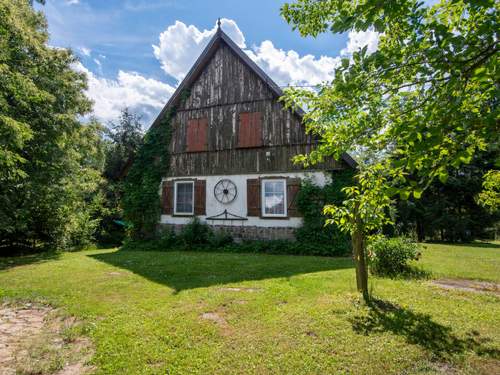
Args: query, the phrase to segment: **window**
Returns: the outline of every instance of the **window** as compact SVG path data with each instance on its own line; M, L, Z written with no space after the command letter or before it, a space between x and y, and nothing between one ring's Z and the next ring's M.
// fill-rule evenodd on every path
M194 194L194 181L175 181L175 201L174 205L175 209L175 214L181 214L192 215L194 212L194 206L193 202Z
M276 217L287 217L286 206L286 179L270 179L268 180L262 180L262 212L263 216Z

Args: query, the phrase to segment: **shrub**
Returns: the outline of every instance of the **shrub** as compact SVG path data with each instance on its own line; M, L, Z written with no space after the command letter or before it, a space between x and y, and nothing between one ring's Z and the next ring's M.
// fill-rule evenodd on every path
M179 239L182 244L187 246L200 245L205 245L209 243L209 238L213 236L213 233L210 227L206 224L201 222L198 217L194 217L192 221L186 225L183 226L181 231L179 235Z
M418 243L406 237L387 238L382 236L378 236L369 241L368 248L368 260L371 272L378 275L392 277L408 273L411 269L408 262L412 260L418 260L420 256L420 249Z
M218 250L226 246L232 245L233 243L233 238L229 233L222 231L211 231L208 240L208 244L210 248Z

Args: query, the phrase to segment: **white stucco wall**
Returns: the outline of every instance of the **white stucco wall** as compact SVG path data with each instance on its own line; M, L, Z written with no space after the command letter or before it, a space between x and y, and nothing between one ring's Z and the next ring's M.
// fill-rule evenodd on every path
M212 225L224 225L270 227L290 227L294 228L299 227L302 223L302 218L294 217L286 219L275 219L255 217L247 217L247 179L263 177L289 177L294 178L309 179L319 186L323 186L329 182L330 177L322 172L297 172L293 173L276 173L233 175L201 176L191 176L188 178L206 180L206 216L198 216L202 221L206 221L206 218L220 214L226 209L229 213L246 218L249 220L233 221L227 220L207 221ZM234 182L237 188L237 196L231 203L223 204L216 200L214 194L214 186L222 179L229 179ZM178 217L170 215L161 215L161 223L168 224L187 224L192 219L189 217ZM182 177L172 177L170 178L164 178L162 181L176 180Z

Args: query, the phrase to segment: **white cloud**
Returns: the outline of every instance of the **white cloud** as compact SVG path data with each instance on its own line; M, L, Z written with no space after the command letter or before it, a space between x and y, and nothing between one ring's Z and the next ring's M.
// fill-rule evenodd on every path
M318 58L310 54L301 56L294 50L285 51L281 49L276 48L270 40L265 40L258 46L253 47L253 50L246 50L246 53L279 85L285 86L289 84L296 85L315 85L325 81L329 81L333 79L334 70L340 63L340 57L334 57L322 56Z
M182 22L176 20L175 24L171 25L163 32L159 35L159 45L153 45L154 55L161 63L162 68L165 72L180 81L186 74L214 34L217 29L216 24L212 29L200 31L196 26L192 25L188 26ZM235 21L223 18L221 22L223 29L239 47L245 48L245 38Z
M80 52L84 55L88 57L91 55L91 50L89 48L83 47L79 47L81 48L78 48Z
M300 55L294 50L286 51L275 47L270 40L263 41L260 45L247 48L244 35L239 28L235 21L227 19L221 19L221 26L225 33L241 48L280 85L294 84L313 85L333 79L334 70L340 62L340 58L324 56L317 58L312 55ZM177 21L160 34L160 40L159 45L153 45L154 55L159 60L164 71L179 81L183 79L209 41L217 30L217 25L209 30L202 31L193 25L187 25L180 21Z
M143 116L143 121L144 125L149 126L151 122L165 104L174 91L174 87L154 79L146 78L135 72L131 72L119 71L116 79L108 79L96 76L79 62L73 65L75 70L86 74L88 78L88 85L87 96L94 101L93 112L96 117L104 122L116 119L119 116L121 108L128 107L133 111Z
M64 2L68 5L74 5L79 4L80 0L67 0Z
M233 40L241 48L280 85L314 85L333 79L334 71L339 64L342 57L349 57L355 51L367 45L369 54L378 48L379 33L370 30L363 32L349 32L347 46L342 49L339 56L323 56L317 57L310 54L302 55L293 50L285 50L275 47L271 40L266 40L255 46L247 47L244 35L233 20L222 19L222 28ZM80 63L76 63L74 68L88 75L88 89L87 94L94 102L94 114L102 121L116 120L122 108L127 107L143 116L144 124L148 126L174 92L175 87L154 79L147 78L135 72L119 71L115 79L104 78L91 72ZM185 76L216 31L218 26L202 31L195 26L177 21L159 35L159 45L153 45L154 54L161 64L163 70L180 82ZM90 49L81 46L80 51L87 56L91 55ZM100 72L101 60L93 59ZM102 60L106 56L98 55Z
M342 49L340 53L342 57L343 56L351 56L355 52L361 49L365 46L367 46L367 53L370 54L377 51L380 34L372 29L369 29L365 31L350 31L348 34L348 40L346 48Z

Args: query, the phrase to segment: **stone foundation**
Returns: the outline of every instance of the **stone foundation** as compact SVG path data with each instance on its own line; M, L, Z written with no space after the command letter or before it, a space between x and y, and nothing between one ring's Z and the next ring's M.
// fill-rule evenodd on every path
M246 226L210 225L209 223L210 228L216 232L222 232L229 233L237 243L243 240L295 240L295 236L294 234L295 228L281 227L268 227ZM160 231L168 228L173 229L175 233L179 233L185 224L162 224L160 226Z

